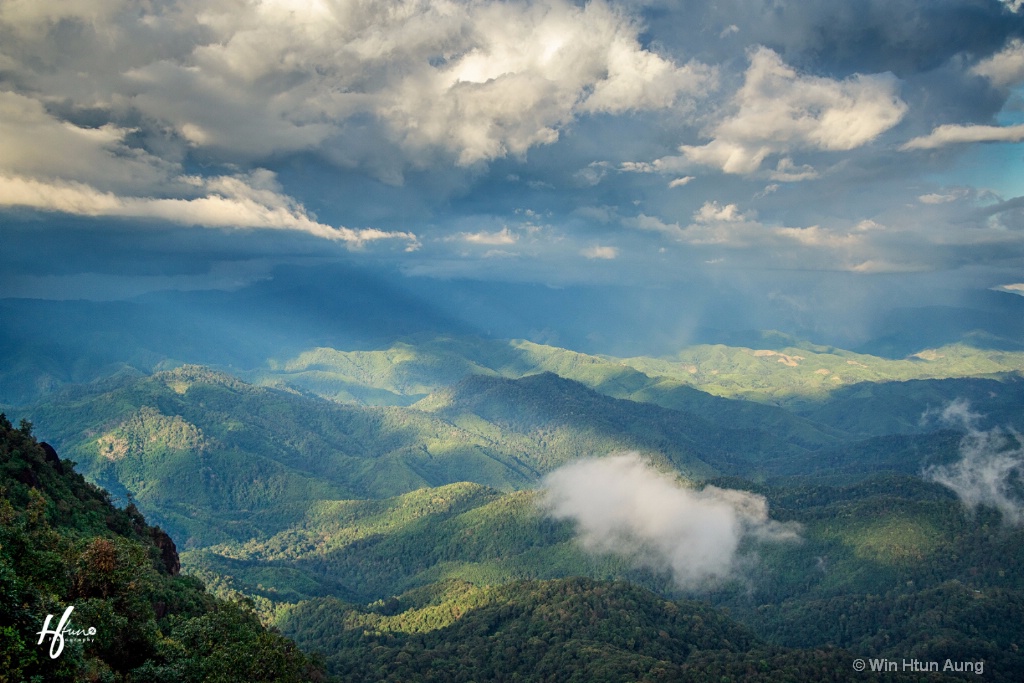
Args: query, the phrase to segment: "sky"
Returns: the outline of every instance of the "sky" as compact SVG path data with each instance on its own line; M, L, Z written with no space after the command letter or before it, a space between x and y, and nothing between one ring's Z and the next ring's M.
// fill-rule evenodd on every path
M660 297L731 310L769 308L826 336L862 337L868 318L897 301L919 304L955 302L960 294L991 289L1024 294L1024 4L1019 0L720 0L716 1L410 0L4 0L0 10L0 297L118 299L161 290L235 289L276 277L282 268L344 264L374 272L412 290L450 281L661 292Z

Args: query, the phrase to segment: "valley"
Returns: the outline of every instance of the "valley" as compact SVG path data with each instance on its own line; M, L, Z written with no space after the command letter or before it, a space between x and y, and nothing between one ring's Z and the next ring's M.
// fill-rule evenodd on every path
M25 409L39 431L88 477L168 530L180 546L183 571L200 579L220 598L249 600L263 621L326 659L330 673L356 680L374 671L386 680L461 680L564 666L597 646L596 678L692 676L701 658L727 669L757 658L775 673L813 665L843 668L853 655L939 657L951 652L980 652L996 680L1010 680L1024 665L1014 646L1024 640L1011 623L1024 623L1024 584L1019 574L1022 531L989 506L967 509L952 490L926 475L961 459L965 430L1020 428L1024 354L956 346L898 361L805 345L780 351L698 346L666 359L595 356L524 342L445 337L421 343L401 342L378 351L316 349L240 373L188 364L147 373L125 369L87 383L57 387ZM763 499L771 518L799 530L798 541L780 543L742 536L727 577L698 584L682 583L661 560L638 562L634 551L587 550L573 521L549 514L549 475L567 464L622 452L632 453L686 489L712 486ZM667 622L655 630L690 643L647 652L649 635L617 641L626 625L609 621L599 634L575 631L580 609ZM745 634L677 635L665 608L729 613L719 627ZM939 413L957 400L978 413L977 423L942 421ZM570 602L557 610L566 635L545 616L556 593ZM447 663L428 676L416 660ZM546 646L522 649L535 631ZM502 648L516 652L512 660L493 659Z
M786 0L0 0L0 683L941 683L1024 680L1024 0L867 0L851 3Z

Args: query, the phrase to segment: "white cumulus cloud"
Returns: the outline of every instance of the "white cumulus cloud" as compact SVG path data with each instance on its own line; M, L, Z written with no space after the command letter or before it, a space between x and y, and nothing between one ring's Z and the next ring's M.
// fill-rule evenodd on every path
M139 5L118 0L60 3L17 0L0 7L0 36L5 39L5 65L39 98L61 97L77 107L94 107L116 116L141 115L148 127L168 132L183 145L228 160L257 160L276 153L312 150L344 165L382 163L381 156L398 156L397 164L425 164L439 151L464 165L525 153L531 147L555 142L561 130L581 116L685 107L715 83L715 69L696 62L680 63L640 45L641 24L603 0L582 5L565 0L486 2L471 0L389 0L371 3L324 0L300 3L287 0L185 0ZM75 43L58 48L62 29L76 29Z
M907 106L897 95L898 81L891 74L855 75L844 80L801 74L783 62L780 56L768 48L761 47L752 51L743 86L733 97L729 107L731 113L709 130L710 142L702 146L684 145L680 147L685 162L715 167L726 173L749 174L759 170L766 156L800 150L846 151L865 145L897 124L907 111ZM784 177L786 168L780 167L779 171Z
M1024 82L1024 41L1018 38L1014 38L999 52L975 65L971 71L976 74L988 78L995 87L1009 87Z
M0 91L0 207L16 207L94 217L103 216L160 220L183 225L219 228L262 228L295 230L357 246L380 239L404 239L411 249L419 243L413 233L329 226L318 221L297 200L283 193L273 172L263 169L229 175L196 176L183 173L180 163L169 161L127 142L134 130L109 124L98 127L78 126L49 113L40 101L20 94ZM30 19L43 21L47 15L40 18L33 14Z
M693 217L695 222L700 223L723 222L739 222L749 217L741 213L737 205L733 204L721 205L715 201L711 201L703 204L699 210L695 212Z

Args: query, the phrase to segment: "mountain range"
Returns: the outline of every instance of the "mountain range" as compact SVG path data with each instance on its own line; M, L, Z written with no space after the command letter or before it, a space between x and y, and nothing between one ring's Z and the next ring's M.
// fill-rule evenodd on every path
M168 531L180 548L182 569L223 599L243 600L302 647L322 655L331 675L347 680L468 680L503 670L511 676L550 670L561 681L579 660L593 657L592 680L643 680L732 670L735 680L784 680L800 672L844 669L836 680L857 679L849 664L854 656L941 658L958 655L985 659L994 680L1015 680L1024 665L1014 645L1024 644L1024 586L1019 575L1021 536L1014 517L1018 482L1006 479L1008 505L970 498L953 477L985 434L986 458L1017 458L1012 430L1022 430L1024 352L960 342L890 358L809 343L778 333L756 334L757 347L697 344L660 357L589 354L534 342L447 334L410 336L363 348L319 346L281 352L238 367L239 355L162 357L128 341L72 372L41 360L48 351L5 346L4 410L22 415L85 476ZM726 572L710 581L687 583L653 545L588 547L582 519L552 514L552 476L568 466L631 452L678 491L698 491L704 499L759 504L798 540L785 543L743 532ZM691 630L697 616L711 631Z

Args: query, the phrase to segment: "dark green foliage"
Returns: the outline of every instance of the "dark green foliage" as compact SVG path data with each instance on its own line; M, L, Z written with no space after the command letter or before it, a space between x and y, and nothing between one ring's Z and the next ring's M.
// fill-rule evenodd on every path
M265 631L250 611L214 600L193 578L174 575L177 569L172 546L162 531L149 527L134 506L121 511L110 504L108 495L72 471L72 462L57 459L50 448L37 444L26 421L17 429L0 413L0 599L0 681L109 681L306 680L317 674L307 658L281 637ZM54 630L68 607L73 607L68 629L84 632L77 641L68 635L62 652L55 658L50 656L50 637L39 645L38 636L48 613L53 615L49 628ZM188 663L196 657L216 661L238 652L250 652L261 665L248 668L236 664L215 679ZM227 613L230 628L212 629L206 624ZM192 633L207 634L205 650L197 650Z
M739 480L714 480L720 486L752 488L768 496L774 518L802 523L801 543L758 546L735 580L703 595L724 608L772 645L753 660L744 654L700 653L674 672L706 672L722 666L740 680L760 680L779 671L808 672L831 667L828 680L845 680L853 654L865 657L985 660L993 680L1015 681L1024 668L1016 652L1024 642L1021 598L1024 594L1024 531L1003 525L995 511L984 509L968 516L950 491L915 477L884 475L841 487L818 485L756 487ZM625 578L669 594L678 593L667 578L631 568L627 559L588 557L573 544L571 526L546 520L535 507L535 493L503 494L464 484L412 493L390 501L352 501L324 507L302 527L266 543L217 549L240 560L208 553L188 557L192 563L233 577L235 588L274 601L267 609L285 629L334 658L370 657L378 646L410 648L402 634L447 628L450 636L430 647L456 648L469 631L454 627L457 617L492 594L490 586L520 579L581 575ZM354 633L382 631L389 638L342 642L338 624ZM269 566L315 579L315 590L304 589L294 576L265 574ZM363 594L334 592L327 581L340 579ZM367 609L352 605L378 600ZM343 595L349 604L326 597ZM295 587L295 592L283 596L285 586ZM846 655L827 648L846 647ZM813 653L784 648L813 648ZM418 587L394 599L388 596Z
M415 682L524 681L578 682L683 680L712 681L871 680L852 671L852 655L835 649L798 650L769 646L720 612L700 603L668 601L634 585L573 579L538 582L517 582L487 589L449 582L428 593L421 591L362 609L330 599L310 602L289 611L282 620L285 631L294 633L303 645L328 652L327 663L343 679ZM914 680L897 674L893 680Z
M458 425L486 424L494 434L493 438L520 436L540 455L534 457L544 472L584 455L601 455L618 450L638 450L666 463L685 474L700 478L715 473L718 467L731 469L739 458L754 459L764 454L801 450L758 430L732 430L714 426L690 414L605 396L574 382L546 372L516 380L474 376L418 404Z
M230 683L236 681L261 681L287 683L326 679L292 643L263 627L252 611L238 604L222 602L200 616L185 619L173 616L169 620L167 637L158 643L157 655L134 671L133 678L154 683L175 683L179 681L202 681L206 683Z
M969 516L949 490L913 477L878 476L849 486L791 486L761 489L773 503L773 516L803 522L803 541L800 545L761 549L759 577L746 585L720 588L712 597L712 603L730 608L730 613L771 642L791 647L812 648L828 645L842 647L861 657L915 658L928 661L986 661L985 675L995 680L1016 681L1024 674L1024 658L1018 653L1024 644L1024 578L1019 569L1024 563L1024 530L1004 524L996 511L984 508Z
M321 500L385 497L466 479L508 490L529 485L537 479L536 468L517 451L417 410L340 406L318 398L254 386L202 368L186 367L144 379L118 380L66 390L54 400L38 407L34 414L54 440L77 459L88 476L117 492L130 493L148 516L158 519L189 547L270 535L300 520L310 505Z
M279 388L260 387L191 365L147 377L125 376L53 394L31 416L98 481L186 539L185 565L222 597L249 599L263 618L324 653L333 668L350 680L878 680L879 674L854 675L852 657L986 660L986 680L1015 681L1023 677L1024 536L988 508L967 515L951 491L919 477L923 467L957 459L961 435L920 416L962 396L998 424L1020 425L1021 356L953 346L894 361L786 341L769 351L704 345L669 359L611 359L531 344L442 339L363 353L319 349L251 375ZM546 472L578 457L634 449L689 478L765 494L774 518L802 524L801 543L748 545L735 578L703 594L704 604L668 602L636 587L681 599L669 576L633 567L628 557L590 557L575 544L572 526L545 518L532 488ZM227 669L259 681L262 662L208 646L228 634L271 645L268 658L284 680L306 666L249 615L220 606L181 577L170 579L136 510L116 514L83 498L61 516L112 541L110 548L83 540L66 553L43 536L8 540L25 551L33 570L81 603L81 613L128 644L108 651L84 650L81 657L122 662L110 675L144 669L146 680L213 679ZM19 510L44 510L31 492L53 473L13 457L6 477ZM138 566L145 547L150 569L131 576L89 570L110 555L118 566ZM27 661L17 629L0 631L10 662ZM153 626L139 635L127 632L120 612ZM682 628L678 613L699 617L702 628ZM0 588L18 592L2 578L26 568L0 568ZM634 584L569 580L579 575ZM722 606L746 629L722 615Z
M968 401L981 420L977 426L985 429L997 426L1024 429L1024 420L1020 408L1024 400L1024 380L1018 372L1001 374L997 379L975 377L921 380L864 382L836 390L825 401L802 401L793 406L805 418L833 426L851 434L884 435L899 433L917 433L943 427L937 413L954 400Z
M908 475L916 475L929 466L949 464L959 458L959 447L963 434L948 429L924 434L893 434L854 440L841 445L787 458L777 458L763 465L763 469L771 480L793 484L802 481L839 484L855 482L879 472L896 472Z
M312 597L332 595L362 602L383 598L451 576L482 583L499 583L521 578L549 578L577 574L622 575L628 571L628 563L616 558L596 560L587 556L573 544L571 525L546 518L537 508L535 492L500 493L473 484L457 484L435 489L426 489L383 501L340 501L318 505L302 524L264 541L225 545L185 554L185 562L202 576L231 577L224 587L277 602L293 602Z

